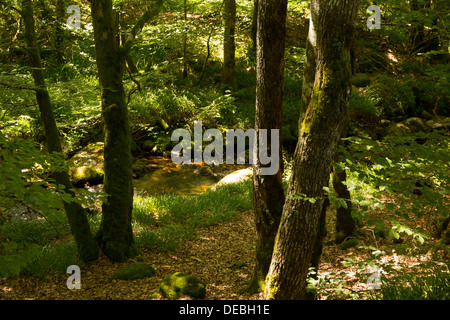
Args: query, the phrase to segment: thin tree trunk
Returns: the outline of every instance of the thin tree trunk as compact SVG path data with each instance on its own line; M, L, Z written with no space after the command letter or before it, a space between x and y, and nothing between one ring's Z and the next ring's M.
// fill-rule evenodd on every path
M336 235L335 242L339 244L343 242L346 238L353 235L356 229L356 223L355 219L351 216L352 209L351 196L349 190L345 184L347 176L345 170L339 171L335 168L333 168L333 172L332 181L333 187L338 197L345 200L346 207L342 206L336 209ZM340 154L336 154L335 161L338 161Z
M188 71L187 70L187 26L186 24L185 26L185 31L184 29L183 40L183 78L187 78ZM184 0L184 20L185 24L187 23L187 0Z
M46 87L40 55L36 39L34 21L33 5L31 0L22 0L22 14L25 26L25 37L30 55L32 70L32 74L36 88L36 96L40 111L41 118L44 128L46 138L47 148L50 153L55 152L62 153L62 149L59 137L59 133L53 112L50 98ZM77 202L63 202L64 208L73 234L77 245L80 258L84 261L89 261L97 259L98 255L98 249L91 233L85 210ZM74 196L72 191L73 187L71 183L67 172L61 172L52 174L58 185L63 185L66 191Z
M258 134L260 129L266 129L269 133L273 128L281 131L284 84L284 67L285 27L287 7L287 0L259 0L258 14L257 51L257 70L255 129ZM262 166L258 159L253 166L253 205L257 235L256 252L256 265L252 282L249 288L250 291L264 290L264 283L270 264L275 238L278 228L285 199L282 180L283 167L282 169L281 135L279 135L279 149L269 149L270 154L278 152L279 162L279 167L275 175L261 175ZM257 140L259 150L259 138Z
M252 40L251 49L253 52L256 52L256 42L257 26L258 0L253 0L253 11L251 28L250 32L251 40Z
M340 138L347 124L347 111L351 90L352 63L351 58L351 49L353 45L354 25L358 4L358 0L311 0L311 11L319 13L317 17L312 16L312 25L309 36L316 40L316 67L315 80L308 106L302 118L299 138L294 156L294 165L279 229L276 238L272 260L266 280L265 295L267 299L305 299L306 280L319 235L321 217L326 201L323 190L328 184L331 170L330 166ZM303 194L316 201L310 201L293 196Z
M65 46L64 35L64 30L63 26L65 22L64 18L66 11L66 7L65 0L56 0L56 19L54 37L55 56L57 64L62 64L64 61L64 50Z
M236 4L235 0L224 0L224 17L225 21L224 26L224 46L223 50L224 60L223 72L222 76L223 78L222 82L230 88L235 88L235 35L236 13Z

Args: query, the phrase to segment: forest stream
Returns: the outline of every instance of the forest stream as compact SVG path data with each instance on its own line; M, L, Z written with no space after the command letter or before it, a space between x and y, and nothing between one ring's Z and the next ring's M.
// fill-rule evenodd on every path
M152 157L148 159L149 172L134 181L135 192L139 194L143 193L148 195L173 193L177 194L192 195L198 194L203 192L215 185L223 176L236 170L246 167L242 165L223 165L212 168L206 164L200 165L175 165L170 159L162 157Z
M199 165L175 165L169 158L161 157L151 157L147 159L147 173L141 177L133 180L136 195L137 194L149 195L160 194L166 194L170 193L188 195L197 195L207 190L212 187L217 183L225 176L231 173L248 167L244 165L226 164L212 167L205 164Z

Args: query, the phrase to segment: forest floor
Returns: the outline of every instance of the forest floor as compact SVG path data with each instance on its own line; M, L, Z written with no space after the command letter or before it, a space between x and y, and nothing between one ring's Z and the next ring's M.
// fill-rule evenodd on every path
M223 222L216 225L198 228L195 239L184 243L176 249L171 251L143 250L141 256L145 262L154 266L157 272L154 276L136 280L124 280L110 279L112 274L132 262L112 263L103 255L96 261L81 267L81 290L68 290L66 284L68 275L50 276L40 279L33 277L21 277L14 279L0 279L0 299L37 300L146 300L151 297L156 300L163 299L158 293L160 284L163 278L179 271L199 277L206 283L206 299L233 300L254 300L263 298L262 293L250 294L236 292L246 286L246 282L251 279L254 266L255 246L256 237L252 212L246 211L240 213L235 220ZM343 250L333 242L334 236L332 229L333 219L327 219L329 233L325 239L319 275L329 279L341 279L347 292L367 291L367 285L357 273L364 273L367 266L347 265L343 262L351 259L361 261L370 258L371 251L355 247ZM359 240L360 245L375 245L386 250L386 254L382 255L380 262L390 262L399 267L409 269L421 261L431 260L430 253L416 256L397 254L385 239L376 241L368 231L367 235L361 232ZM335 281L335 288L341 288ZM326 298L326 294L322 294L322 299Z

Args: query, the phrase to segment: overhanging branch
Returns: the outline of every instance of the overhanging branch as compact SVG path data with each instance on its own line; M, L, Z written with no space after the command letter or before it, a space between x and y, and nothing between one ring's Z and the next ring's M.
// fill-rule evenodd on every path
M156 0L151 8L146 11L139 19L128 35L125 42L124 41L123 48L124 48L126 53L127 53L131 50L132 44L132 43L136 37L136 36L142 29L146 23L159 14L163 1L164 0Z

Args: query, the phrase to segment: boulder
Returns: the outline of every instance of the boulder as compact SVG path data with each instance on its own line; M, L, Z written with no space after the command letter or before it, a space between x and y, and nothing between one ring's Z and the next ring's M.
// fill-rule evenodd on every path
M443 117L439 118L434 118L427 121L426 120L426 125L427 125L434 130L438 130L443 129L449 130L450 128L450 117Z
M132 280L153 276L156 272L154 268L154 267L149 264L142 262L135 262L118 271L112 275L111 279Z
M425 132L429 132L431 131L431 127L430 127L425 123L423 119L417 117L413 117L405 120L403 123L410 129L411 133Z
M432 129L430 125L422 119L417 117L413 117L399 123L388 124L385 130L385 136L400 136L413 135L420 132L424 132L426 133L431 131Z
M219 186L230 184L237 183L244 181L252 177L253 173L252 169L251 168L247 168L245 169L238 170L227 175L214 185L215 186L210 189L215 190Z
M95 143L92 143L88 145L76 154L69 160L72 165L69 170L69 176L74 186L79 187L83 187L87 183L90 185L95 185L103 183L104 173L104 146L103 142L99 142Z
M137 159L132 165L133 178L140 178L150 171L150 168L148 164L148 160L146 159Z
M194 174L200 175L203 176L211 176L216 175L211 168L207 165L201 165L203 166L199 166L194 172Z
M354 238L349 238L351 239L346 240L341 243L340 248L343 250L345 250L352 247L356 246L358 244L358 240Z
M190 296L190 297L198 299L204 298L206 293L206 286L203 281L194 276L184 274L186 273L178 272L174 273L174 274L163 279L160 285L160 291L163 297L171 299L177 299L184 295Z

